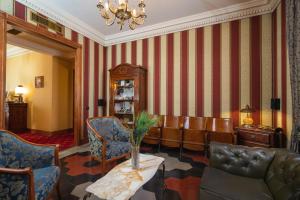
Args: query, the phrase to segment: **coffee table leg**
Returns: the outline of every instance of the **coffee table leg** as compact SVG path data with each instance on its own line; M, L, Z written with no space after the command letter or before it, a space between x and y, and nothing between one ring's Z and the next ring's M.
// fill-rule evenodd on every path
M162 180L162 192L161 190L162 194L161 196L162 198L161 199L163 200L164 198L164 193L166 188L165 179L165 164L163 161L162 165L163 169L162 170L162 178L161 176Z
M164 183L165 173L165 163L164 162L162 163L163 169L162 175L163 181Z

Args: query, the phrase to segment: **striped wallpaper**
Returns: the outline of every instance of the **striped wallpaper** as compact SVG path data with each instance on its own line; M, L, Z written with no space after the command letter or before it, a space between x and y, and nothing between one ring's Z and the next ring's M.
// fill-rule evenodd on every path
M148 109L150 113L161 114L199 116L232 117L237 126L243 117L239 115L239 110L247 104L250 104L258 110L254 115L255 121L267 125L271 125L271 118L270 101L272 94L272 14L264 15L226 23L213 25L176 33L115 45L108 47L108 69L113 67L123 62L135 63L146 66L149 72L148 77L149 86L148 91Z
M253 115L255 123L270 126L276 126L283 127L290 134L291 126L291 97L286 50L284 22L284 6L282 2L273 13L199 28L115 45L107 47L107 69L112 68L121 63L126 62L145 66L148 70L148 109L149 113L176 115L226 117L231 117L236 125L241 124L245 115L239 112L247 103L257 110ZM281 110L273 113L270 107L271 97L281 98ZM109 99L109 94L107 89L107 102ZM106 76L110 77L107 71Z
M199 116L232 117L236 126L240 124L245 116L238 111L248 103L257 110L253 115L255 122L265 125L271 125L283 127L290 133L291 127L291 94L289 82L289 71L287 57L287 48L285 42L284 0L273 13L189 30L105 47L66 27L64 36L83 45L83 96L84 112L88 106L88 111L84 113L84 118L89 116L106 115L105 110L97 106L97 98L104 98L109 99L109 69L124 62L146 66L148 70L148 112L158 114ZM10 0L13 6L10 12L7 8L5 11L32 23L29 18L30 9L17 2ZM273 96L281 99L281 111L271 113L270 100Z

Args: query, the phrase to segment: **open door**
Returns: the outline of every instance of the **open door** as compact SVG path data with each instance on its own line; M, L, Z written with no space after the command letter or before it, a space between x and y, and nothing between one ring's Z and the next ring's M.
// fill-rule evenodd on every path
M74 93L74 103L75 107L74 111L74 139L75 145L81 144L87 141L87 135L83 133L84 122L82 115L83 111L82 102L82 46L78 43L67 39L62 36L52 33L40 27L36 26L16 17L0 11L0 128L5 130L5 94L6 88L5 84L6 80L6 55L7 33L7 26L13 26L23 31L36 36L37 37L42 37L67 46L75 49L75 60Z

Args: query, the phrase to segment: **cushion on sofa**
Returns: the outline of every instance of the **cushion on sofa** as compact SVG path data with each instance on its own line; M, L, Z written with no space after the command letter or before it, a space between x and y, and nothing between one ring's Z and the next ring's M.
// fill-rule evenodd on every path
M225 144L214 142L210 145L210 166L216 168L220 169L233 174L253 178L264 179L268 168L275 155L275 150L263 148L253 148L244 146Z
M291 153L284 149L277 149L276 152L275 158L272 163L269 169L265 180L276 200L300 200L300 159L299 154Z
M200 187L201 192L200 193L200 199L211 200L222 200L220 199L227 200L271 200L273 199L272 195L269 190L263 179L250 178L246 177L237 176L212 167L206 167L203 174Z

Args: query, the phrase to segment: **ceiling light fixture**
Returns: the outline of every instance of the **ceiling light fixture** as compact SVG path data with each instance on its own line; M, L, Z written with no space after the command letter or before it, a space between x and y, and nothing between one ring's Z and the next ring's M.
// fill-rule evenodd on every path
M128 25L131 30L135 29L137 25L141 25L143 24L146 17L145 10L145 6L144 0L140 0L138 4L138 9L133 9L129 7L128 0L118 0L118 4L116 4L114 0L99 0L99 2L97 6L99 8L101 16L105 19L105 21L106 25L111 26L115 21L117 17L117 22L120 26L120 30L122 30L124 25L126 21L128 21Z

